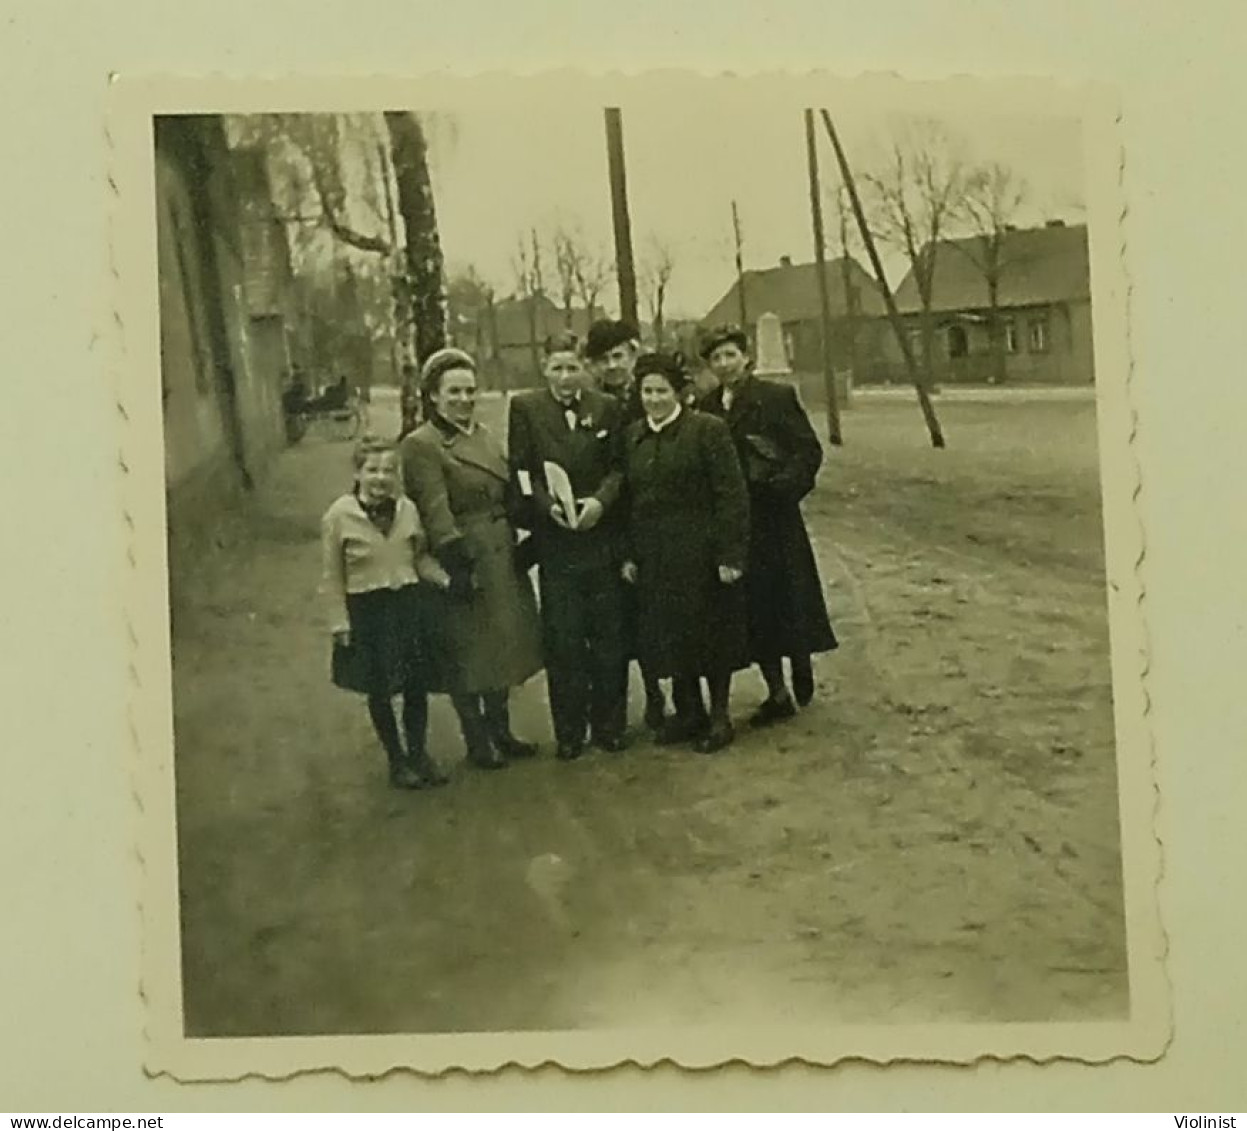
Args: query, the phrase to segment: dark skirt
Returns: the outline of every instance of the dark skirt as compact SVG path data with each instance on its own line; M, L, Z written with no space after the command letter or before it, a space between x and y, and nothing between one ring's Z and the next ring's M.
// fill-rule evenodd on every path
M397 590L385 589L346 595L351 639L347 647L335 644L332 665L332 681L342 689L369 695L390 697L405 690L424 689L429 681L429 659L425 645L425 598L420 585L409 585Z

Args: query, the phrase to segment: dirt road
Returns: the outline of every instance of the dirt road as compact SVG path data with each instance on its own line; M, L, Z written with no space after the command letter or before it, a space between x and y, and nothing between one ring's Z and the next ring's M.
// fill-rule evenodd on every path
M516 696L517 731L544 740L545 758L491 775L468 770L448 703L433 702L431 748L455 773L450 788L425 795L390 791L362 703L329 686L327 644L316 618L318 515L349 480L346 447L312 437L286 454L247 524L248 537L222 554L195 584L175 622L175 709L186 1011L190 1035L311 1034L718 1023L743 1015L806 1023L918 1020L1034 1021L1118 1018L1127 1007L1106 618L1092 404L946 404L949 451L927 450L914 406L886 401L846 412L848 447L832 455L807 511L843 648L818 662L819 698L788 728L745 737L717 758L645 745L564 765L553 760L541 679ZM736 680L734 710L745 716L763 692L752 672Z

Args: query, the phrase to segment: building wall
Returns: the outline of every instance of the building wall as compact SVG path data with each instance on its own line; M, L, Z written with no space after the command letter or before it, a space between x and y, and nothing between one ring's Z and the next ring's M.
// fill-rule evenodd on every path
M1005 380L1009 383L1057 385L1090 384L1094 378L1090 328L1090 303L1082 299L1074 302L1001 311L1001 335L1012 325L1014 348L1005 354ZM970 311L961 317L935 316L934 357L936 382L952 384L990 384L995 374L986 311ZM901 384L908 380L899 346L890 331L886 336L884 354L871 380ZM921 356L919 318L908 314L904 318L916 358ZM965 353L958 354L956 346L964 343ZM1031 329L1039 324L1046 328L1041 331ZM1043 334L1041 339L1034 339L1033 333Z
M283 334L265 317L253 324L246 302L239 203L219 118L161 119L156 132L156 187L162 388L170 565L173 583L211 543L221 518L264 473L285 442L280 396L285 375Z

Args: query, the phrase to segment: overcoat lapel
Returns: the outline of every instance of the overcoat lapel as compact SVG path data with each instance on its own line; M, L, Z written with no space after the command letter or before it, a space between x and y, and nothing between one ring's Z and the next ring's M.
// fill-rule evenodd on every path
M463 463L472 465L505 482L509 482L509 471L506 461L497 445L490 443L482 427L478 425L470 434L457 431L452 434L443 433L446 448L455 459Z

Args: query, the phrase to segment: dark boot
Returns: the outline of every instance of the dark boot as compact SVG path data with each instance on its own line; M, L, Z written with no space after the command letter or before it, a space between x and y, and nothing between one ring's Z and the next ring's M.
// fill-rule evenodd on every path
M400 739L397 723L390 698L383 696L368 696L369 714L376 733L386 753L389 770L390 784L396 788L407 789L419 789L424 784L410 764Z
M733 742L735 735L730 719L729 708L730 698L731 672L714 672L707 677L710 695L710 724L708 732L699 741L696 748L703 753L713 753L726 747Z
M508 759L525 759L535 757L539 748L534 744L521 741L510 732L509 692L504 690L485 693L482 697L484 721L489 740L497 751Z
M655 732L661 732L667 720L667 704L660 680L646 677L644 681L645 697L646 703L644 717L646 727Z
M796 702L801 707L806 707L814 699L815 685L811 658L808 654L790 657L791 676L793 692Z
M434 787L445 785L449 780L427 753L426 741L427 735L427 697L423 689L410 688L403 695L403 722L406 744L408 765L425 786Z
M699 739L706 734L710 726L710 719L707 713L701 691L700 679L695 677L687 678L679 677L673 680L673 701L676 715L667 719L659 734L658 741L660 745L675 745Z
M508 763L495 749L490 741L483 714L480 696L473 694L458 694L451 697L459 720L469 762L478 768L492 770L504 768Z

